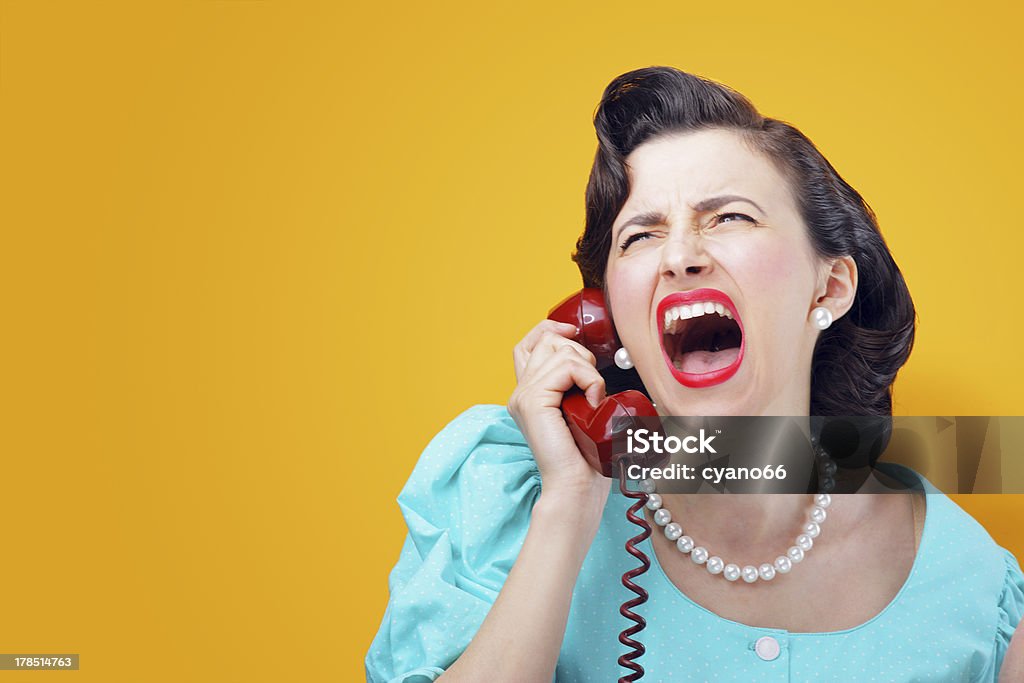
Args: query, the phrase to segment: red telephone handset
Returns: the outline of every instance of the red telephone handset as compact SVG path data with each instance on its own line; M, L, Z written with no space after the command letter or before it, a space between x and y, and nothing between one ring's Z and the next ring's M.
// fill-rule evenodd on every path
M575 387L565 394L562 405L563 414L579 449L590 465L607 477L613 477L613 461L623 453L614 452L614 439L628 427L628 421L614 419L624 417L647 418L657 417L657 411L649 399L640 391L629 390L608 396L596 409L590 405L582 391ZM596 357L598 371L614 363L614 354L620 346L611 320L606 309L602 289L585 288L564 300L550 311L548 319L575 325L579 331L575 340L593 353Z
M632 580L647 572L651 562L637 546L651 535L651 528L644 518L637 515L648 501L648 495L642 491L628 490L624 471L614 472L614 462L626 453L616 451L615 446L623 443L622 434L632 423L639 427L643 418L656 418L658 414L653 404L641 391L628 390L607 396L596 409L588 403L584 394L577 386L564 394L562 411L577 446L589 464L607 477L619 476L621 494L635 501L626 511L626 518L641 529L641 533L625 542L626 551L641 561L641 566L623 573L622 584L638 596L621 604L620 613L635 624L620 632L619 642L631 649L617 659L619 665L633 672L620 678L619 683L632 683L644 676L644 668L636 661L646 650L635 637L646 625L645 619L632 610L647 601L648 593ZM579 331L575 340L595 354L598 371L614 363L614 356L620 345L605 306L604 295L600 289L586 288L563 300L549 312L549 319L575 325ZM625 417L637 418L633 420L614 419Z

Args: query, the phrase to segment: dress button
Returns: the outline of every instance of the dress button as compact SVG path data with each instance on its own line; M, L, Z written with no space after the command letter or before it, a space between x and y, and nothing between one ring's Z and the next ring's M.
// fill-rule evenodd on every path
M755 646L755 652L762 660L771 661L775 659L779 656L781 648L778 642L775 638L768 636L764 636L757 640Z

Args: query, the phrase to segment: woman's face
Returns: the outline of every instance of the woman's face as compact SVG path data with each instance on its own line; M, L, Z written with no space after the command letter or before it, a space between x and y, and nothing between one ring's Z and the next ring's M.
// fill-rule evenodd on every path
M614 222L606 275L608 294L618 334L662 415L806 415L809 410L811 356L819 330L813 324L812 309L823 304L838 318L849 306L836 310L828 296L832 264L816 256L787 181L767 158L751 150L735 132L713 129L664 136L639 146L627 159L632 191Z

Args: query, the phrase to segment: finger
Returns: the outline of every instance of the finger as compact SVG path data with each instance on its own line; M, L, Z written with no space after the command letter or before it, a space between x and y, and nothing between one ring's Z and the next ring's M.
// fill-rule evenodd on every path
M596 365L596 359L590 351L578 343L550 333L537 343L527 361L524 370L521 374L524 378L530 376L533 371L545 365L552 356L563 354L568 358L577 357L592 365Z
M532 370L527 381L527 390L533 389L548 394L547 401L560 404L562 394L576 386L584 391L588 401L594 408L605 398L605 381L593 365L580 355L571 347L565 347L557 353L553 354L542 364Z
M547 335L551 334L562 338L571 339L577 337L578 331L575 325L548 320L543 320L534 327L513 349L513 362L517 383L522 377L530 357L539 342Z
M549 333L544 335L535 347L534 352L547 348L553 352L557 352L565 347L571 348L592 364L596 364L596 358L592 352L584 346L576 341L571 339L567 339L558 335Z
M513 358L514 370L517 383L520 381L525 371L529 357L529 355L518 343L513 350Z
M554 334L567 339L573 339L578 336L578 331L576 325L545 319L536 325L530 331L521 341L519 345L525 350L527 354L531 353L536 345L545 335Z
M590 384L583 387L588 403L596 409L606 397L606 384L604 378L594 369L597 376L596 380Z

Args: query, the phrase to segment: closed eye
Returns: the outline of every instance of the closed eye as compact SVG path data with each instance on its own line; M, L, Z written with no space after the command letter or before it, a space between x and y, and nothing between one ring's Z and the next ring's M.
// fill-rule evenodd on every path
M746 221L756 225L756 221L748 215L740 213L724 213L724 214L715 214L715 223L718 224L725 222L733 222L737 219Z
M620 246L620 253L626 251L634 242L652 237L652 233L648 232L639 232L632 234L625 239Z

